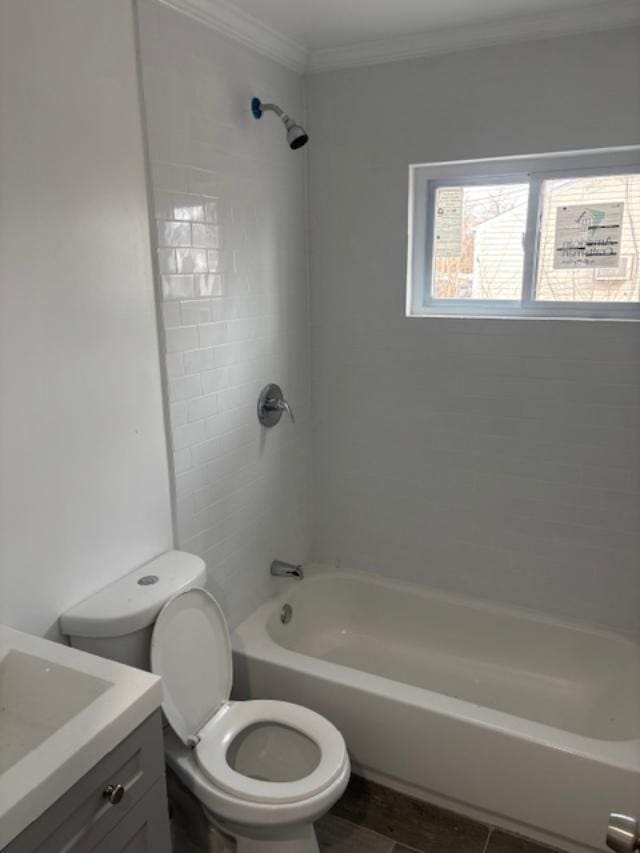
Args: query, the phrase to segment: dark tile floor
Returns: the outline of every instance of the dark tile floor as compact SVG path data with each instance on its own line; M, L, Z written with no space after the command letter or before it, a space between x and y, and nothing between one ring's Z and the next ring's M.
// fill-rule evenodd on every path
M354 775L345 794L332 811L316 824L319 846L322 853L552 853L552 849L399 793Z

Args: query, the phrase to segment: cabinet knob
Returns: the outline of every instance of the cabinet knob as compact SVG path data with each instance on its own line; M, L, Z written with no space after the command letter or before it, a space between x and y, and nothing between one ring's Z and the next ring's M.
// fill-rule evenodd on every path
M121 802L125 792L124 786L120 784L116 784L114 785L107 785L103 791L103 798L108 800L112 804L117 804Z

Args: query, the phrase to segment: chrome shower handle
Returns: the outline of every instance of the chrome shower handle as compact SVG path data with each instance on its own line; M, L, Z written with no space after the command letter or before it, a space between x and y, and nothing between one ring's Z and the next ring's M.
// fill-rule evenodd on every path
M295 423L295 417L291 408L289 404L286 400L282 399L268 399L266 404L268 409L275 410L283 411L287 413L292 423Z
M257 410L258 418L261 424L266 427L274 427L279 421L283 412L287 413L292 423L295 423L295 418L291 407L285 399L281 388L276 383L271 383L262 389L258 401Z

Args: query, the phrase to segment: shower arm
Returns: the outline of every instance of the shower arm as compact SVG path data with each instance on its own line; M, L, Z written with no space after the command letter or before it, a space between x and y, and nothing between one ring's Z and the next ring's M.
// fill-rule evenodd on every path
M260 108L262 112L267 111L272 111L276 113L280 118L286 117L283 110L276 104L268 103L260 103Z
M295 124L294 120L281 109L277 104L268 103L266 104L261 104L260 107L263 113L266 111L273 111L281 120L285 125L286 128L288 129Z

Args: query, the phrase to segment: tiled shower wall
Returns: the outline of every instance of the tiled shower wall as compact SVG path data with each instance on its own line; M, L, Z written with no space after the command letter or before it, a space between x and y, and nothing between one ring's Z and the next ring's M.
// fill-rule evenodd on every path
M311 110L311 145L302 152L290 152L275 116L256 122L248 111L254 93L305 119L301 78L154 0L139 0L144 95L155 200L177 499L178 545L206 558L211 588L235 623L272 589L268 565L274 557L297 562L309 556L457 591L627 628L636 627L640 574L640 335L636 324L416 319L404 319L408 163L625 144L640 137L637 97L639 33L633 30L521 44L312 76L307 81ZM304 162L310 156L310 224L312 239L315 440L314 543L310 554L309 320L305 262ZM272 380L282 384L299 420L264 433L257 425L254 406L261 386ZM591 62L599 54L609 57L605 66Z
M310 481L309 358L308 296L305 243L304 151L290 152L281 123L270 114L258 123L249 112L251 96L276 101L301 121L305 118L300 77L154 0L142 0L138 3L143 85L157 229L157 255L166 346L170 424L175 476L178 546L203 556L209 568L209 585L233 624L242 618L271 591L270 562L275 558L298 562L308 558ZM270 380L280 383L297 417L294 425L283 418L275 429L261 430L255 413L259 390Z
M314 75L309 78L312 313L314 329L315 480L313 557L472 595L638 630L640 585L640 324L630 323L404 318L408 164L627 144L640 141L640 31L634 29L540 41ZM608 57L606 63L592 63L595 55Z

